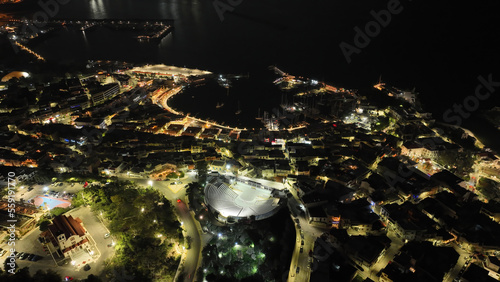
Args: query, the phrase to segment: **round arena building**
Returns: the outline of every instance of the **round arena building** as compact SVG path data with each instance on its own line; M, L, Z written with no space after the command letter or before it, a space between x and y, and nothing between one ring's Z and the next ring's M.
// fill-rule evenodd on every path
M215 174L208 178L208 182L205 188L205 201L211 210L218 213L217 220L224 222L232 223L233 219L237 221L255 216L255 220L261 220L269 217L275 214L280 208L283 201L279 194L278 190L253 181L242 179L235 177L228 177L217 174Z

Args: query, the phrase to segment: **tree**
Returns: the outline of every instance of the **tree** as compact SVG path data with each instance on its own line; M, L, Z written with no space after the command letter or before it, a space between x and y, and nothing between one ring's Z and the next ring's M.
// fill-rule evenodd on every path
M195 168L197 169L198 173L198 183L199 181L203 186L206 180L208 168L207 169L208 165L206 161L198 161L197 163L196 161Z
M474 155L469 151L460 152L452 150L447 150L442 152L438 155L437 162L445 167L449 167L450 171L451 171L460 175L466 174L472 172L472 167L474 164Z
M49 225L51 224L51 221L49 219L43 218L41 220L40 218L39 225L40 232L41 230L42 232L47 230Z
M56 207L51 210L50 211L51 214L55 216L59 216L59 215L63 214L69 210L68 208L67 208Z
M58 282L62 281L62 279L60 275L58 273L51 269L47 269L46 271L40 270L37 271L33 277L34 281L39 282Z
M89 282L102 282L102 280L98 277L92 274L91 274L87 277L86 281Z

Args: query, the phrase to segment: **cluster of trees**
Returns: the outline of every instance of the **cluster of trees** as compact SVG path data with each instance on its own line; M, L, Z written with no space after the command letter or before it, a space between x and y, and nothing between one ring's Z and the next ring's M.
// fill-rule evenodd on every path
M478 149L475 145L476 141L477 140L473 137L468 135L463 129L459 128L455 128L445 126L439 127L451 140L459 145L465 149L474 151Z
M178 241L181 230L172 206L168 200L156 190L150 188L144 189L139 189L130 181L119 181L100 186L93 186L82 191L73 200L73 205L78 206L83 204L90 205L92 210L109 220L109 228L113 237L117 239L116 246L116 253L110 266L109 272L116 273L116 268L125 268L128 274L142 281L149 281L159 279L173 280L176 271L180 260L180 256L171 257L172 240Z
M486 199L491 200L495 199L499 200L500 198L500 184L490 179L486 178L480 178L477 187L478 190Z
M380 117L379 116L378 121L372 128L372 131L381 131L389 126L391 122L389 117Z
M281 281L283 274L288 272L295 241L295 231L294 226L286 210L283 210L274 216L268 219L260 221L254 221L249 224L238 223L230 226L218 226L212 225L210 231L220 235L215 236L212 240L203 250L203 267L206 281Z
M180 171L178 172L172 172L167 175L167 178L173 179L178 178L183 178L184 176L184 172Z
M438 163L448 168L452 172L459 175L467 180L468 174L473 172L473 167L475 159L474 158L474 153L468 150L462 152L454 151L447 150L439 153L437 160Z

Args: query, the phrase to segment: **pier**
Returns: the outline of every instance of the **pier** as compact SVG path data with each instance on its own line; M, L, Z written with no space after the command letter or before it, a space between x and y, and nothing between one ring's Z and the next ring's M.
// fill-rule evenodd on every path
M143 34L136 37L138 41L151 42L159 42L164 37L170 33L173 29L174 19L94 19L90 20L78 19L50 19L45 23L45 27L39 30L36 35L25 36L21 33L17 32L18 37L24 37L23 42L26 42L35 38L39 35L55 29L70 26L78 29L82 31L87 31L99 26L104 26L113 29L125 29L143 32ZM18 29L22 29L20 25L31 26L35 26L38 24L32 20L10 18L7 22L14 24L18 24Z
M35 57L37 59L41 61L45 61L45 58L44 58L40 55L33 51L27 47L18 42L15 42L15 44L23 50L29 53Z

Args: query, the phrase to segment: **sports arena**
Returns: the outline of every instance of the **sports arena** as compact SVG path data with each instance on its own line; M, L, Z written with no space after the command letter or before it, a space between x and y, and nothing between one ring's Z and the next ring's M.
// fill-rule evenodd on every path
M278 190L247 179L243 179L235 177L219 175L218 173L214 173L208 178L208 182L205 188L205 201L212 211L218 214L217 219L223 222L232 223L239 220L255 216L255 220L261 220L269 217L275 214L279 209L282 203L282 193Z

